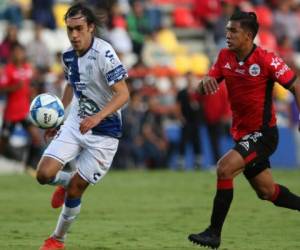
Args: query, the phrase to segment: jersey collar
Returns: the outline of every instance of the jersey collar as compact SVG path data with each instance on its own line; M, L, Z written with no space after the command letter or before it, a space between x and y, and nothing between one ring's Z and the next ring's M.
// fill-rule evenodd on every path
M246 57L242 60L238 60L237 56L236 59L240 65L243 65L249 57L250 57L257 47L256 43L255 45L254 43L253 46L251 50Z
M94 37L93 37L89 46L83 54L77 57L82 57L86 55L89 50L90 50L93 45L94 41Z

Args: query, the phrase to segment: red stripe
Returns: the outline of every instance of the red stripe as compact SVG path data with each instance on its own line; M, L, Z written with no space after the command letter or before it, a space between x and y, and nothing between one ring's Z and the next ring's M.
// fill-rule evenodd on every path
M247 164L253 160L255 157L256 159L257 153L255 152L253 152L250 154L244 159L246 164Z
M274 184L275 191L274 192L274 193L271 198L270 201L274 202L278 197L278 196L280 192L280 188L278 184Z
M231 179L218 179L217 182L217 189L233 189L233 180Z

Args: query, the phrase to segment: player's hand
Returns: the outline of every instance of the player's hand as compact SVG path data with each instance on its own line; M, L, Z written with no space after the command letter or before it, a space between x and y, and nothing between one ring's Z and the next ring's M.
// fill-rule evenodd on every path
M45 131L44 136L44 140L46 143L57 134L58 129L56 128L50 128L46 130Z
M200 91L203 94L213 94L217 92L219 88L219 85L216 79L212 77L206 76L201 80L199 85Z
M92 115L94 116L89 116L85 118L81 121L79 129L82 134L84 134L92 128L96 126L96 125L100 123L101 119L96 115Z

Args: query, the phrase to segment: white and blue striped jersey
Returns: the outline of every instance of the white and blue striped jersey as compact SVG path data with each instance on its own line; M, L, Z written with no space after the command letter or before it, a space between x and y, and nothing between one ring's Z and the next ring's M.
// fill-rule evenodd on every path
M84 55L78 56L73 48L70 48L63 53L62 58L65 73L65 77L72 86L74 91L74 95L71 105L70 111L65 123L77 128L84 117L93 115L98 112L111 100L113 93L110 87L117 82L127 77L127 72L111 45L103 40L95 37L92 42L90 47ZM119 110L99 123L96 127L92 128L92 134L106 135L118 138L121 136L122 132L121 111Z

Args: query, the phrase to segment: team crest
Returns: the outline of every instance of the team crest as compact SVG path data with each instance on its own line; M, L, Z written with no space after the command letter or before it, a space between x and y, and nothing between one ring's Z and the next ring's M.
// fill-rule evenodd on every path
M252 64L249 68L249 74L252 76L258 76L260 73L260 66L257 64Z

